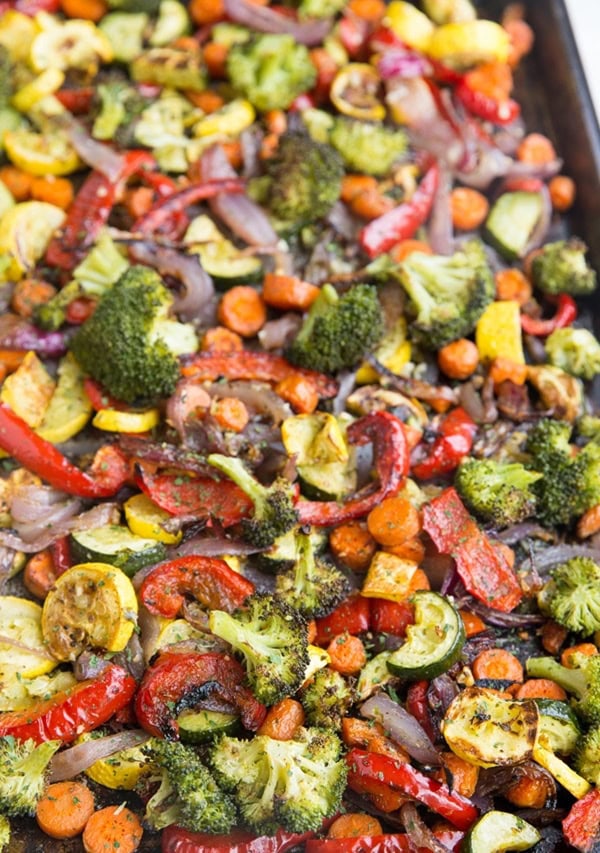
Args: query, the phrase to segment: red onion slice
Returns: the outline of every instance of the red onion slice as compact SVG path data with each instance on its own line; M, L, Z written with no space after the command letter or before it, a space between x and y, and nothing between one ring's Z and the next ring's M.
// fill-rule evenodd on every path
M302 323L302 319L300 315L292 312L289 312L276 319L268 321L258 333L259 340L263 348L267 350L282 349L296 336Z
M98 760L105 758L123 750L142 745L151 737L147 733L140 730L129 730L99 738L94 738L70 747L56 754L52 759L49 766L51 783L72 779L88 768Z
M363 716L381 722L390 738L399 744L417 761L426 765L439 765L441 761L440 755L419 722L399 704L395 702L387 695L380 693L371 697L361 705L360 711Z
M400 811L400 818L404 826L411 845L411 849L422 851L430 851L430 853L448 853L449 849L436 838L426 824L421 820L416 807L411 801L403 805Z
M55 506L51 511L47 510L43 515L39 515L35 520L14 523L14 528L16 532L25 542L30 542L37 541L42 534L47 530L52 530L69 521L78 513L81 507L81 502L77 499L72 499Z
M272 9L255 5L244 0L225 0L224 6L228 17L234 21L262 33L289 34L298 42L308 46L313 46L321 43L328 34L332 26L332 19L318 19L299 22Z
M48 547L58 539L75 530L83 530L104 526L108 524L119 524L120 512L118 506L113 503L102 503L74 518L69 518L49 529L46 524L37 538L27 541L17 534L4 529L0 530L0 545L27 553L34 553Z
M267 385L257 382L232 381L224 384L220 383L214 383L202 386L211 397L234 397L240 400L249 407L267 416L277 425L293 414L289 405Z
M50 358L63 356L67 349L67 335L63 331L51 332L41 331L29 323L12 314L4 314L0 319L0 347L8 349L17 349L32 350L41 356Z
M84 129L78 121L70 116L61 120L66 129L70 141L80 157L88 166L100 172L112 182L116 182L122 177L124 158L107 145L92 138Z
M434 253L441 255L451 255L454 250L454 233L450 197L452 186L452 176L449 170L442 165L428 226L429 243Z
M423 55L406 48L402 48L398 47L387 50L381 57L377 65L379 76L384 80L388 80L392 78L408 78L429 76L431 73L431 65Z

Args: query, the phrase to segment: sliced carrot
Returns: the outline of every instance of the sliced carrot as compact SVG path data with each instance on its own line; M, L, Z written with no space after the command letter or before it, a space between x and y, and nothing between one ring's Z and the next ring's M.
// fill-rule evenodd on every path
M450 197L450 202L452 221L455 227L459 230L470 231L479 228L486 219L489 209L489 203L486 197L480 192L474 189L467 187L457 187L452 190Z
M279 145L280 135L276 133L267 133L262 139L259 152L260 159L267 160L274 156Z
M412 238L408 238L397 243L392 249L390 253L391 257L396 263L400 263L404 260L411 254L415 252L419 252L432 255L433 252L430 246L426 242Z
M359 18L372 24L378 23L385 15L386 7L385 3L380 0L350 0L347 8L351 13Z
M262 297L255 289L246 285L238 285L227 291L221 299L218 310L218 319L225 327L244 337L254 337L266 322L267 314L266 306Z
M317 627L316 620L312 619L308 623L308 643L311 645L315 643L317 636Z
M524 677L523 668L517 657L504 649L495 648L485 650L478 655L473 662L472 667L473 676L477 679L495 679L522 682Z
M267 273L264 278L262 295L266 304L282 311L295 311L304 312L308 310L319 294L320 288L296 276L273 273Z
M25 201L30 198L31 186L33 178L30 174L23 171L13 166L5 166L0 169L0 179L9 190L14 198L17 202Z
M558 655L558 653L566 640L568 634L568 630L552 620L548 620L542 628L541 635L541 639L542 645L545 651L554 656Z
M493 542L493 546L497 552L499 552L504 560L505 560L511 569L513 569L515 565L516 558L515 551L511 547L504 543L498 540Z
M563 651L561 655L561 662L563 666L570 668L576 667L576 665L573 659L573 655L581 655L592 656L598 654L598 649L592 642L586 642L568 648Z
M103 0L61 0L61 7L65 15L72 18L78 18L88 20L95 22L99 21L108 11L108 4Z
M383 550L396 556L406 560L412 560L418 563L422 562L425 556L425 547L422 541L417 537L410 539L403 543L392 546L384 546ZM420 579L418 572L422 570L417 570L411 582L411 588L415 578ZM429 588L424 586L422 588Z
M203 58L211 77L221 79L226 76L226 64L229 48L225 44L214 42L208 42L203 49Z
M48 302L56 293L56 288L51 284L43 280L28 278L24 278L17 282L14 288L11 300L11 308L22 317L27 318L31 317L37 307Z
M386 736L384 728L380 723L346 716L342 721L342 738L346 746L364 749L370 752L386 755L402 763L408 763L410 759L409 755L403 748Z
M511 68L508 63L498 62L489 62L480 64L466 74L466 82L470 89L484 94L493 100L501 102L509 97L513 88L513 77Z
M421 529L421 523L418 511L407 499L400 496L392 496L385 499L367 515L367 526L370 533L377 542L384 546L393 546L402 544L418 535Z
M554 209L559 212L565 212L571 208L574 202L576 193L576 186L574 181L569 177L565 175L556 175L548 182L548 188L552 204Z
M154 192L153 188L140 186L132 188L126 190L123 200L124 205L128 213L134 220L140 217L149 211L154 202Z
M194 23L199 26L216 23L225 18L225 10L223 0L190 0L188 7L189 13Z
M393 199L381 193L377 188L373 190L368 190L355 196L350 203L350 207L355 214L360 217L367 220L373 220L383 215L393 209L396 205Z
M310 379L299 374L291 374L275 385L275 390L281 398L290 404L296 412L303 414L311 414L317 407L319 400L319 396L314 384Z
M504 28L508 34L510 39L510 44L508 60L509 65L513 68L517 66L521 59L531 51L534 41L534 34L532 29L527 22L522 19L516 18L511 18L503 23Z
M521 142L517 148L516 156L519 161L528 163L534 165L543 165L548 163L556 158L556 151L553 144L545 135L538 133L529 133Z
M471 797L475 791L477 785L479 774L479 767L463 759L449 751L442 752L442 761L444 766L450 773L452 778L451 785L452 790L466 797Z
M329 545L332 553L335 558L353 571L362 572L367 570L377 547L376 542L363 523L357 520L341 524L332 530L329 536Z
M271 707L257 733L259 735L265 735L277 740L284 741L292 739L304 723L305 716L303 708L300 702L289 697L282 700Z
M496 298L501 301L517 301L521 307L526 304L532 297L532 285L526 276L518 268L506 268L508 269L498 270L495 274Z
M213 352L238 352L243 350L244 346L242 338L235 332L223 326L216 326L207 330L202 340L201 347L202 351Z
M510 381L517 385L521 385L525 384L527 377L527 366L524 364L520 364L504 356L498 356L491 363L489 369L489 375L495 387L499 386L503 381Z
M349 203L357 196L368 191L377 189L377 182L375 178L371 176L360 174L348 174L342 179L341 194L341 198L344 202Z
M55 176L32 177L30 194L32 199L49 203L66 210L70 207L74 197L74 191L72 183L69 179Z
M27 350L0 349L0 362L4 367L7 373L11 373L18 369L27 354Z
M243 163L243 155L241 143L237 140L222 142L221 145L229 163L235 170L240 169Z
M343 675L355 675L363 668L367 661L366 651L362 640L358 637L345 632L334 637L327 648L327 651L330 657L330 667Z
M72 838L82 833L94 811L95 804L93 795L89 788L82 782L70 781L65 781L50 784L36 806L36 820L43 832L54 839L65 839Z
M287 126L287 117L285 112L280 109L274 109L266 112L264 116L264 120L268 131L275 134L280 135L286 132Z
M509 786L504 795L508 801L519 808L542 809L546 804L547 800L555 794L553 783L544 771L530 763L526 771L514 783Z
M440 349L437 354L439 368L451 379L464 380L468 379L475 371L479 364L479 352L477 347L473 341L465 338L461 338L448 344Z
M210 410L212 416L223 429L230 430L234 432L241 432L245 428L249 421L249 413L247 408L243 402L237 398L231 397L224 397L213 401Z
M383 834L383 829L381 823L373 816L361 813L347 813L335 819L328 829L327 838L335 839L354 838L358 838L368 836L377 836Z
M459 611L464 627L467 638L474 636L486 630L486 626L483 620L476 614L467 610L461 610Z
M57 576L54 563L50 549L45 549L31 556L25 566L23 577L24 584L28 591L34 596L42 600L46 598L46 596L56 581Z
M409 596L418 591L431 589L431 585L428 577L424 570L418 568L413 575L409 584Z
M179 50L194 54L198 54L200 50L199 42L193 36L183 35L178 37L169 43L169 47Z
M577 536L582 539L588 538L600 530L600 504L597 504L585 512L578 521L577 528Z
M225 102L222 96L211 90L207 89L199 92L188 90L183 91L185 95L192 104L200 109L207 114L215 112L223 106Z
M123 804L116 806L112 805L93 813L88 821L83 834L83 844L85 853L105 853L118 850L118 853L132 853L138 848L142 838L143 832L142 826L137 816Z
M526 699L530 698L564 700L568 697L564 689L550 679L540 678L534 679L529 679L523 683L515 694L515 699Z

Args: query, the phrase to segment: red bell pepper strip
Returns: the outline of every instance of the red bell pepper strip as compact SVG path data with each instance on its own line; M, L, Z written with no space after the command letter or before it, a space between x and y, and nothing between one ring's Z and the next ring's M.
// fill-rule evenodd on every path
M291 376L301 375L313 382L320 398L329 398L335 396L338 390L337 382L324 374L311 370L295 367L284 358L270 353L243 350L234 352L201 352L192 357L182 368L182 375L201 381L215 381L221 377L231 380L253 380L271 383L277 383Z
M414 623L414 610L408 601L396 602L384 599L372 598L370 602L370 627L373 632L389 634L401 637L405 636L407 627Z
M350 57L355 58L359 57L363 52L366 47L369 34L369 27L368 22L355 16L351 16L347 15L342 17L338 24L338 34L343 46Z
M356 749L352 749L345 758L349 769L348 780L349 788L361 792L361 781L378 781L413 798L441 816L460 829L467 830L479 816L478 809L467 799L456 792L451 792L446 785L430 778L406 763L401 763L388 756Z
M330 526L365 516L387 496L396 493L401 487L409 471L409 457L408 446L402 422L388 411L377 411L361 418L350 426L347 433L349 441L357 446L372 442L374 463L379 481L379 486L375 488L369 486L343 504L332 501L318 501L300 500L295 504L300 524L310 524L322 526Z
M589 793L575 803L562 823L562 827L565 840L575 849L583 853L594 853L598 848L600 841L600 789L594 787Z
M454 488L448 488L423 508L423 528L430 536L440 553L450 555L455 559L457 571L468 592L491 608L504 612L511 612L522 600L523 594L517 578L501 551L495 547L468 512Z
M55 576L58 577L71 567L72 563L69 536L63 536L50 545Z
M412 474L420 479L429 479L453 471L464 457L470 452L477 429L477 425L462 407L457 407L444 418L439 429L439 436L435 441L426 458L422 461L412 466Z
M130 410L131 408L110 395L103 388L96 380L86 377L83 383L84 390L94 410L97 411L108 408L124 411Z
M296 847L314 836L315 832L300 833L291 833L281 829L271 836L255 836L251 833L243 830L235 830L226 835L217 835L191 832L182 828L172 825L164 829L162 836L162 853L282 853Z
M439 169L436 163L430 166L410 200L401 204L379 217L373 220L361 230L359 237L360 245L372 259L388 251L399 241L413 237L417 230L427 219L431 211L439 180Z
M135 480L140 489L157 505L174 516L189 515L196 515L200 518L215 519L224 527L230 527L252 515L254 508L252 502L233 481L226 480L218 481L209 477L195 477L182 474L152 474L138 467Z
M225 702L238 709L244 728L255 732L260 726L266 714L266 707L259 702L245 685L246 673L241 664L228 655L220 653L162 653L154 665L147 668L135 698L135 711L139 724L149 733L159 737L179 738L179 730L176 718L178 714L186 705L186 696L196 702L200 688L208 685L211 691Z
M305 846L305 853L409 853L413 849L406 834L381 834L383 835L342 838L330 838L309 840Z
M142 602L152 614L174 619L184 603L184 593L189 593L209 609L218 609L230 612L242 605L245 599L254 592L255 588L253 583L229 567L225 561L220 559L196 555L189 555L159 565L144 578L139 594Z
M136 689L135 679L121 667L116 665L109 665L97 678L79 682L75 686L48 699L39 700L26 709L0 714L0 736L12 736L21 741L32 739L37 744L54 739L68 743L84 732L91 731L106 722L132 699Z
M126 481L128 474L127 466L124 465L118 469L107 470L106 459L116 453L124 463L124 457L117 448L107 446L100 451L105 462L98 461L98 454L90 474L84 472L74 465L52 444L39 436L5 404L0 403L0 447L24 466L55 488L72 495L87 498L112 497Z
M95 92L94 86L85 86L83 87L61 89L54 93L54 97L71 113L74 115L88 114L91 108L92 102Z
M546 320L533 318L525 314L521 314L521 327L526 334L537 336L547 336L557 329L564 328L570 326L577 317L578 311L577 306L574 300L570 295L563 293L556 298L557 308L555 315L551 318ZM551 297L547 297L550 301L554 301Z
M212 198L222 193L240 193L244 191L244 183L238 179L225 179L193 184L169 195L164 195L158 199L151 209L135 222L132 229L134 233L152 234L160 230L168 232L171 224L181 213L188 206L200 201Z
M315 642L319 645L326 645L336 636L345 632L354 635L368 632L370 625L370 599L357 595L349 597L325 617L316 619L317 634Z
M463 79L455 87L455 95L467 111L478 118L500 125L510 124L520 115L521 109L519 103L509 97L501 99L497 99L484 92L469 86L467 80Z
M420 724L432 741L436 738L432 723L427 700L427 691L430 684L426 681L417 681L410 685L407 693L406 704L406 709Z

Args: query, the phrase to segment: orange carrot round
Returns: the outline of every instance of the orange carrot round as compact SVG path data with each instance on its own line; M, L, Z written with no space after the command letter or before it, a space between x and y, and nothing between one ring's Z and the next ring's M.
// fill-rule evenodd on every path
M109 806L93 813L86 824L82 839L85 853L104 853L118 850L118 853L133 853L138 848L142 838L143 832L142 826L137 816L122 804L118 806Z
M53 285L46 281L32 278L25 278L16 283L13 292L11 300L11 308L22 317L27 318L31 317L35 309L39 306L48 302L56 293L56 289Z
M347 813L335 819L328 829L327 837L331 839L356 838L367 836L377 836L383 834L383 829L381 823L374 817L370 815L359 813Z
M461 338L446 345L438 351L438 363L441 370L451 379L464 380L468 379L476 370L479 363L479 352L477 347L473 341L465 338Z
M283 379L275 386L275 390L281 398L290 404L296 412L303 414L310 414L315 411L319 401L319 396L314 384L310 379L299 374L291 374Z
M225 12L223 0L190 0L188 7L189 13L194 23L199 26L216 23L225 17Z
M351 635L346 632L335 636L327 647L327 651L330 657L330 667L343 675L355 675L363 668L366 663L367 659L365 648L361 639L357 636Z
M31 186L33 179L31 175L13 166L5 166L0 169L0 179L9 190L14 198L17 202L25 201L30 198Z
M215 112L223 106L225 102L223 98L217 93L208 89L197 92L190 90L184 90L185 96L190 100L192 104L200 109L207 114Z
M105 0L61 0L61 6L63 11L68 17L89 20L95 22L99 21L108 11L108 6Z
M575 200L576 190L575 182L569 177L565 175L556 175L548 182L548 188L552 204L554 209L559 212L565 212L571 208Z
M498 300L516 301L522 306L530 300L532 295L532 286L527 277L518 268L507 268L496 272L495 276L496 296Z
M266 322L267 313L265 304L260 294L250 286L244 285L238 285L226 292L221 299L218 310L218 319L225 326L243 337L254 337Z
M431 255L433 252L430 246L424 241L412 238L408 238L397 243L392 249L390 253L391 257L396 263L400 263L404 260L411 254L415 252L419 252Z
M517 149L516 154L518 161L525 162L534 165L542 165L550 162L556 158L556 151L551 141L545 135L538 133L530 133L522 140Z
M425 546L419 537L413 537L400 544L387 546L383 546L383 550L403 559L410 560L419 563L425 558ZM413 577L414 582L418 572ZM425 589L430 587L423 586Z
M385 499L368 514L367 521L368 530L376 541L383 546L392 546L401 544L414 537L421 531L421 524L418 511L408 500L400 496L393 496Z
M249 421L249 413L247 408L241 400L233 397L224 397L213 401L210 411L211 415L223 429L230 430L234 432L240 432L245 428Z
M295 311L304 312L308 310L319 294L320 288L295 276L272 273L267 273L264 278L262 295L266 304L282 311Z
M271 707L257 733L259 735L265 735L277 740L284 741L292 739L304 723L305 716L303 708L300 702L289 697L282 700Z
M31 556L25 566L23 577L23 582L27 590L35 597L44 600L46 596L54 584L57 577L51 551L47 548Z
M506 790L505 796L508 801L519 808L528 808L539 809L544 807L548 798L554 795L554 788L552 782L542 770L530 764L525 773Z
M522 682L524 677L523 668L517 657L504 649L496 648L492 648L482 652L477 656L473 662L472 667L473 676L477 679L492 679L505 680L517 682Z
M359 572L367 570L376 550L376 542L364 524L359 521L349 521L334 528L331 532L329 538L329 546L335 558L352 570Z
M65 839L72 838L82 833L87 823L94 811L95 804L93 795L89 788L82 782L70 781L64 781L49 785L36 807L36 820L43 832L54 839Z
M486 630L486 626L482 619L477 614L464 610L459 611L464 627L467 638L471 637Z
M214 78L223 78L226 74L226 64L229 48L225 44L214 42L208 42L203 49L203 57L210 74Z
M55 176L32 177L30 194L32 199L52 204L64 210L69 209L74 197L74 191L72 183L69 179Z
M550 679L540 678L534 678L526 681L521 685L515 694L515 699L526 699L530 698L564 700L568 697L564 689Z
M561 655L561 664L568 668L572 668L576 666L573 659L573 655L581 655L592 656L598 654L598 649L592 642L586 642L566 648Z
M201 347L202 351L213 352L237 352L243 350L244 346L242 338L238 334L223 326L216 326L207 330L202 340Z
M489 210L489 203L486 197L480 192L474 189L467 187L458 187L452 190L450 197L450 203L452 219L454 226L459 230L470 231L480 227L486 218Z

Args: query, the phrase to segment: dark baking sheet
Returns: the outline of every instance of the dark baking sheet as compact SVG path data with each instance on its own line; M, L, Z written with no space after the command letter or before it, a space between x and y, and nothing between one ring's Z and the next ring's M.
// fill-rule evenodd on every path
M534 51L521 65L516 74L516 98L522 104L526 130L544 132L554 140L558 151L564 159L564 172L572 177L577 185L577 201L568 218L568 229L583 238L588 244L592 263L600 274L600 131L573 34L563 0L525 0L526 15L536 34ZM83 849L80 839L59 842L44 835L33 821L13 821L13 832L9 853L82 853ZM479 4L480 15L498 19L507 3L491 0ZM107 791L96 788L102 805L133 800L132 794L117 791L107 798ZM600 303L598 298L585 304L585 313L600 333ZM155 836L147 832L139 849L144 853L160 853L160 844ZM600 401L600 393L593 395Z

